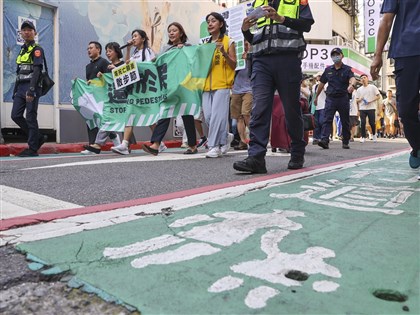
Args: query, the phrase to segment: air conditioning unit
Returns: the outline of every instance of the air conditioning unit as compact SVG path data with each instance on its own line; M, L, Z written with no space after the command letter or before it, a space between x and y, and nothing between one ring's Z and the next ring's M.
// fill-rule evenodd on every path
M342 46L344 45L344 41L342 37L338 36L333 36L332 39L332 45L338 46Z

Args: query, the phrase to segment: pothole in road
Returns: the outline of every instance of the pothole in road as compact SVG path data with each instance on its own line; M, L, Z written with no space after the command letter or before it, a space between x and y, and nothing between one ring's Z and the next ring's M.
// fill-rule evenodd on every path
M290 270L286 275L285 273L285 277L294 280L301 281L305 281L309 278L309 274L296 270Z
M405 295L397 291L391 290L378 289L380 290L374 290L373 295L376 297L383 300L397 302L403 302L407 301L408 297Z

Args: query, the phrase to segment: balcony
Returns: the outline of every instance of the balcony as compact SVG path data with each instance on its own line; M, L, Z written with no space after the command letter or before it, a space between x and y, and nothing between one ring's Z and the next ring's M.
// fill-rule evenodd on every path
M332 0L338 5L351 16L354 17L357 13L358 4L356 3L359 1L355 0Z

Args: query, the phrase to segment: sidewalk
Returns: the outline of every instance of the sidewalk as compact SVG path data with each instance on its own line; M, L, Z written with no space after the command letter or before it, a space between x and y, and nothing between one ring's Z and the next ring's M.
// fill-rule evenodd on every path
M87 142L73 143L60 144L51 142L47 142L42 146L38 152L40 154L48 154L71 153L79 153L84 150L83 146L88 144ZM7 143L9 144L0 145L0 157L15 156L27 147L27 143ZM171 140L169 141L164 141L165 145L169 148L176 148L181 146L182 140ZM131 149L136 150L141 149L142 143L150 143L147 141L143 141L131 146ZM110 149L114 145L110 142L102 146L102 151L110 151Z

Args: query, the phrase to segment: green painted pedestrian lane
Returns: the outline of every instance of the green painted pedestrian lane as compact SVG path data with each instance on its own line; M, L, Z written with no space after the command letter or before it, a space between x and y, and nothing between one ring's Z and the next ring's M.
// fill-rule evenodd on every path
M143 314L420 314L419 273L420 268L419 235L420 186L416 172L408 168L405 155L367 162L295 180L265 189L253 190L234 198L228 198L176 211L168 215L156 215L99 229L18 245L18 249L35 257L52 267L69 272L73 277L69 284L78 284L136 308Z

